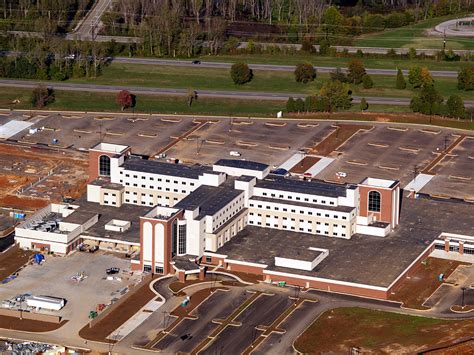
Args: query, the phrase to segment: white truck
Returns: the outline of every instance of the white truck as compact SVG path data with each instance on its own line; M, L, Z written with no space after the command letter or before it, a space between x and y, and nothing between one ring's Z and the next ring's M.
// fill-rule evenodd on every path
M241 155L241 153L237 151L230 151L230 156L240 157Z
M65 299L61 298L54 297L48 296L31 296L26 299L27 306L35 308L37 310L41 309L58 311L65 306Z

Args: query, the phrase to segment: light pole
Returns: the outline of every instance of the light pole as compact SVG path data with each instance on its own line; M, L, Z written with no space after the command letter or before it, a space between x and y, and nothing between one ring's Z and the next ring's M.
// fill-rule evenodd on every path
M462 308L464 308L464 299L466 287L462 286L464 287L461 287L462 293L462 303L461 301L462 305Z

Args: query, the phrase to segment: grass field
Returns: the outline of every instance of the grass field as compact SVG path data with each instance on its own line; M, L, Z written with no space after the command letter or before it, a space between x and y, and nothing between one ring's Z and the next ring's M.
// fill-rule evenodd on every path
M275 117L277 112L285 109L285 102L275 101L200 98L190 108L187 104L185 97L173 96L145 95L138 95L136 106L133 110L129 109L125 112L134 113L152 113L200 115L242 116L257 117ZM99 93L55 91L56 101L45 108L45 110L96 111L119 112L120 108L115 101L116 95L111 93ZM348 111L339 113L327 114L329 113L299 114L284 115L290 117L304 119L353 120L371 121L386 120L388 116L382 116L377 113L401 113L410 112L409 107L384 105L370 105L368 113L360 113L359 104L354 104ZM30 110L34 109L30 103L31 90L27 89L0 88L0 94L3 99L0 102L0 109L21 109ZM457 128L461 129L474 130L474 122L451 120L447 120L434 116L431 120L431 124L438 126ZM430 124L429 116L412 115L396 115L389 119L397 122L425 124ZM15 105L10 103L15 99L19 99L20 103Z
M457 16L448 16L426 20L416 24L394 29L386 30L385 31L361 36L353 42L355 46L392 48L407 48L411 47L418 48L426 48L443 49L443 36L429 36L424 32L440 23L448 20L463 16L459 15ZM469 50L474 49L474 40L471 38L447 38L446 49L464 49Z
M299 63L306 62L310 63L316 66L345 67L352 58L336 57L323 57L315 55L311 55L298 53L294 55L286 54L246 54L232 55L204 56L198 59L203 61L226 62L232 63L237 62L243 62L257 64L268 64L295 65ZM427 66L430 70L446 70L459 71L462 67L472 65L472 62L449 62L424 59L415 59L411 60L398 58L359 58L363 61L366 68L381 69L397 69L395 68L407 69L413 65Z
M360 347L362 353L370 352L381 353L415 353L421 350L435 345L453 342L458 339L474 333L474 320L456 321L451 321L404 315L399 314L365 309L353 307L354 308L342 308L329 311L321 315L294 343L295 348L301 353L324 353L328 352L343 353L350 353L351 347Z
M208 89L212 90L278 92L283 93L295 93L309 95L317 93L325 81L329 79L329 74L319 74L315 81L305 84L296 82L292 72L255 70L253 81L244 85L235 85L230 78L229 70L199 67L195 68L153 65L135 65L114 63L104 69L103 74L95 79L75 79L68 82L103 84L103 85L121 85L168 88L180 88L185 89L191 87L196 91ZM373 76L372 77L375 85L371 90L364 90L361 85L351 87L355 95L364 96L409 97L413 96L413 89L399 90L395 89L396 76ZM457 90L457 78L435 78L435 85L442 95L447 96L455 93L466 99L472 97L471 93Z
M208 114L217 115L227 115L232 114L245 116L249 115L270 116L275 116L278 111L284 109L286 103L277 101L258 101L254 100L249 102L243 100L231 99L219 99L199 98L189 108L185 97L146 95L139 95L133 112L158 113ZM54 110L102 111L120 111L119 106L115 103L116 95L111 93L98 93L59 91L55 91L56 100L45 109ZM0 87L0 94L2 97L0 104L0 108L9 109L33 109L30 102L31 90L25 89L18 89L4 88ZM22 103L14 105L9 104L15 99L19 99Z

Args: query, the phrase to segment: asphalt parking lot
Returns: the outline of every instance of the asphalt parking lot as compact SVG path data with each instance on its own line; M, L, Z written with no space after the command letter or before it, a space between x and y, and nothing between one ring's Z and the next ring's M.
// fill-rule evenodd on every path
M332 157L336 159L331 165L315 177L325 180L334 180L336 172L344 171L347 175L344 181L354 183L358 183L368 176L385 179L395 179L400 180L403 187L413 179L414 168L419 172L431 161L436 157L435 153L443 150L445 146L445 140L448 145L456 139L449 131L438 128L424 130L416 127L377 125L372 131L359 132L339 148L337 152L333 152Z
M233 311L233 310L250 298L251 294L240 288L234 288L227 291L217 291L211 296L195 310L191 313L191 317L196 315L197 319L185 319L165 337L155 345L154 350L165 350L172 353L181 352L190 352L196 347L214 330L219 326L211 320L218 319L226 319Z
M67 302L64 308L57 312L50 311L70 321L65 326L77 330L88 322L89 311L96 309L96 305L102 303L108 304L112 299L121 297L120 291L123 291L132 280L128 280L128 277L122 277L122 281L109 281L104 279L106 275L105 270L112 266L120 267L122 271L129 270L129 260L101 252L92 254L77 252L66 257L60 257L46 256L46 261L41 265L33 264L26 267L20 272L17 278L1 288L2 300L10 299L20 294L29 293L33 295L43 295L64 298ZM88 277L80 282L72 281L70 277L83 270Z
M217 123L209 124L178 143L166 153L171 157L177 158L190 163L211 164L222 158L231 158L230 151L238 151L241 155L240 159L255 161L277 166L284 162L301 148L310 147L324 138L331 130L329 122L281 121L273 122L269 120L253 119L222 119Z
M219 334L211 345L202 351L201 354L240 354L255 341L256 338L262 334L262 331L257 329L258 326L269 326L275 320L288 308L293 301L288 296L279 294L269 295L264 294L259 297L236 318L236 321L241 323L241 326L236 327L232 326L227 327L224 331Z
M474 138L466 137L458 146L435 167L431 171L436 174L426 187L421 190L422 193L444 195L456 197L469 200L474 200Z
M54 139L58 140L58 146L78 149L88 149L101 141L105 141L109 143L132 145L134 154L153 155L162 147L172 141L173 137L181 135L194 126L193 119L169 118L152 116L114 115L105 113L98 115L67 115L51 114L35 123L31 128L45 128L31 135L25 130L10 138L21 142L38 143L51 145Z

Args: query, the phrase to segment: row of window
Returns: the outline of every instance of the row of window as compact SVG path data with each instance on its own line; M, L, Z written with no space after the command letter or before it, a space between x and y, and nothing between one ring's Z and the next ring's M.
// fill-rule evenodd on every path
M141 188L146 188L151 189L162 190L171 192L171 188L170 188L167 187L163 189L161 186L155 186L157 187L150 185L148 186L144 184L140 185ZM137 183L133 183L125 182L125 186L139 187ZM186 190L181 190L181 193L186 194L189 192ZM179 190L175 188L174 187L173 192L178 193L179 193ZM121 181L119 182L123 184L123 180L119 180Z
M167 183L171 183L171 181L172 180L168 179L156 178L156 181L161 182L163 181ZM131 177L137 179L138 179L138 175L130 175L128 172L127 174L126 172L125 177L129 178ZM155 181L155 178L152 176L150 176L148 180L151 181ZM177 180L173 180L172 182L175 184L179 184L179 181ZM183 180L181 182L182 185L187 185L187 182ZM190 187L191 186L195 186L195 183L193 182L189 182ZM142 175L141 178L142 180L146 180L146 176ZM120 174L123 174L123 171L120 171Z
M292 218L282 217L282 220L285 221L289 220L293 222L296 222L295 218ZM314 222L312 221L306 221L301 219L300 218L299 223L303 223L308 222L306 223L311 224ZM262 214L255 214L252 212L250 212L249 215L252 216L257 215L255 216L262 217ZM339 225L337 224L332 224L332 227L335 228L339 227ZM275 216L273 216L274 218L277 222L279 219L279 217ZM270 219L272 216L268 215L266 215L265 218ZM340 227L344 228L344 229L348 226L344 225L341 225ZM322 223L317 221L316 224L317 225L321 225ZM324 223L325 226L329 226L329 223Z
M334 232L331 234L329 234L329 231L323 231L316 229L315 232L317 234L321 234L335 236L339 236L338 232ZM309 228L299 227L298 229L300 232L313 233L313 229ZM281 229L286 229L295 231L297 229L293 226L282 225ZM254 222L253 220L249 220L249 224L254 225L262 226L262 222ZM265 226L268 227L279 228L279 224L273 224L273 226L269 223L265 223ZM347 233L341 233L340 236L345 238L346 234Z
M310 202L310 199L308 198L302 198L298 196L295 196L295 200L298 201ZM311 202L319 204L327 204L327 201L325 200L320 200L319 203L317 199L312 199L312 201ZM265 196L269 196L275 198L277 197L276 194L275 193L271 193L263 192L262 195ZM293 196L289 195L287 196L286 197L286 199L291 200L293 199ZM283 196L281 193L278 197L278 198L283 199L285 198L284 194ZM335 205L334 201L329 201L329 205Z
M285 207L281 208L277 206L273 206L273 210L276 211L289 212L294 213L298 213L304 215L314 215L320 217L324 215L322 213L318 212L314 214L313 213L312 211L306 211L306 214L304 210L289 209ZM336 214L330 215L329 213L325 213L324 217L337 219L340 217ZM249 207L254 207L263 209L263 205L255 205L255 203L251 203L250 202ZM265 209L270 210L272 210L272 206L266 204ZM346 220L348 216L341 216L341 219Z

